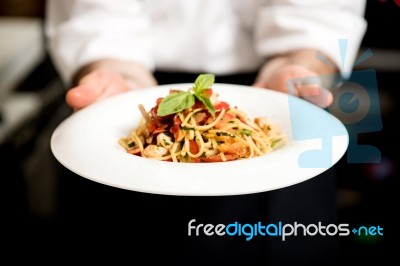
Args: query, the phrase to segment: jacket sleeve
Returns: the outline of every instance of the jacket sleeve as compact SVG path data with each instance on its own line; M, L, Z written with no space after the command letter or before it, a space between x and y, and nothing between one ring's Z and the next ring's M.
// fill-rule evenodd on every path
M256 50L259 55L267 57L280 53L284 53L293 50L304 48L313 48L317 49L329 57L336 65L344 75L351 71L367 26L364 14L366 4L364 0L355 0L351 1L343 0L332 1L328 0L284 0L282 1L268 1L258 12L256 20L254 33ZM346 53L341 53L339 47L339 39L347 40L347 49L343 49Z
M151 51L149 31L149 22L144 1L135 0L79 0L69 1L49 0L46 7L45 30L47 48L52 59L61 76L65 83L70 83L73 75L79 68L95 60L108 58L117 59L134 62L144 66L151 70L155 67L151 55Z

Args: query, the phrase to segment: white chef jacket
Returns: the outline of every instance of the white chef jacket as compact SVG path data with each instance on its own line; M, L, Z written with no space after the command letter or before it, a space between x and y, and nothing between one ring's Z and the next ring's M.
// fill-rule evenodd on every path
M50 0L47 5L46 22L46 34L49 52L64 81L69 82L75 71L84 65L98 59L111 58L135 62L151 69L188 72L207 72L219 75L250 71L255 71L270 56L300 48L316 48L330 57L342 71L350 71L366 29L366 22L364 18L365 4L364 0L236 0L76 0L68 1ZM338 39L348 39L348 44L344 64L339 51Z

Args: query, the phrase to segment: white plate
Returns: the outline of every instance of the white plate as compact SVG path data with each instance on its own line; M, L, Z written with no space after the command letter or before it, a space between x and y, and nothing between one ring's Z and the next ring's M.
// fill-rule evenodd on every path
M279 124L289 141L284 147L263 156L238 161L214 163L178 163L158 161L128 154L118 143L119 138L127 135L129 131L137 125L141 116L138 105L143 104L147 110L154 106L157 98L166 96L171 88L186 90L193 84L173 84L129 92L100 101L70 116L57 127L51 138L51 149L57 160L67 168L80 176L107 185L129 190L159 194L205 196L246 194L272 190L296 184L316 176L335 164L344 154L348 145L348 134L343 124L328 112L296 97L270 90L238 85L222 84L216 83L212 89L220 94L220 99L246 112L250 118L264 116ZM321 167L306 167L298 162L300 154L311 150L310 157L315 156L316 161L324 154L331 158L330 163ZM321 137L317 133L322 130L328 134L328 148L320 152L311 152L321 148ZM294 140L292 136L299 138L305 140ZM335 136L329 138L329 131Z

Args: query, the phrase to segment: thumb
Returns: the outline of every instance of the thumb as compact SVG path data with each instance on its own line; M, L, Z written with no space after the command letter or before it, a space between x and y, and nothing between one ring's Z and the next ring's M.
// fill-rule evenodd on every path
M265 88L269 89L269 83L265 81L256 81L258 82L254 82L251 86L261 88Z
M310 85L298 85L297 88L299 96L312 103L322 108L325 108L331 105L333 101L333 96L331 92L327 89L320 85L314 84Z
M303 77L288 79L286 83L288 93L299 96L300 97L322 108L325 108L331 105L333 101L333 96L331 92L322 85L322 79L318 76L307 76Z

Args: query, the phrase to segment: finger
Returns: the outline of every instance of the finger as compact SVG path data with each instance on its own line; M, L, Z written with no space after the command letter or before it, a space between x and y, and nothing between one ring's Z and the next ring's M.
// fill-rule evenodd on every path
M112 96L115 95L119 94L123 92L129 91L135 88L136 87L131 87L123 78L117 77L119 78L112 79L108 85L104 88L104 90L97 99L98 100L104 99Z
M80 85L78 86L73 88L68 91L66 95L66 100L67 104L73 108L74 110L81 109L91 104L98 99L102 92L102 90L97 87L95 87L84 85Z
M297 96L298 96L297 89L296 85L289 82L288 82L287 86L282 85L278 85L274 87L270 86L271 85L267 82L263 81L259 81L252 84L253 87L261 88L265 88L276 91L283 92Z
M268 86L267 82L259 81L260 82L256 82L252 84L253 87L266 88L267 88L267 84Z
M323 108L327 107L331 105L333 101L333 96L331 92L327 89L319 85L315 84L312 84L308 85L300 85L296 86L299 96L312 103L317 105L318 106Z

